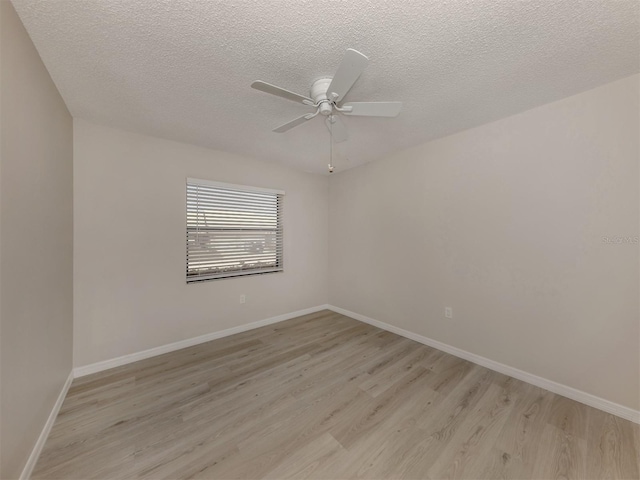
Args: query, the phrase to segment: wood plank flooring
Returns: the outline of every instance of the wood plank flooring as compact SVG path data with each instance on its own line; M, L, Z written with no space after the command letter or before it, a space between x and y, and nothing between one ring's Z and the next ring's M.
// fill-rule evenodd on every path
M577 479L639 479L640 434L638 425L333 312L323 311L74 380L32 476L37 479L154 479L195 478L216 479L301 478L334 479L360 478Z

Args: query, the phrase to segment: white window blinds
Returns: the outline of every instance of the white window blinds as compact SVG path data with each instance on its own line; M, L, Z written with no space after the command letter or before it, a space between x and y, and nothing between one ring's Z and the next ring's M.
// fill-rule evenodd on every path
M187 178L187 224L186 279L188 283L244 275L278 272L283 270L282 198L285 193L281 191L227 184Z

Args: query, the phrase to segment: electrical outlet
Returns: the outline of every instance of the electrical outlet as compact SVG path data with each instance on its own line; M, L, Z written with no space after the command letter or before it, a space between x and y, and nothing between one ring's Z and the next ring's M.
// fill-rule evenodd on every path
M452 307L445 307L445 317L449 319L452 319L453 317Z
M240 304L245 304L246 302L246 296L245 294L241 294L240 297Z

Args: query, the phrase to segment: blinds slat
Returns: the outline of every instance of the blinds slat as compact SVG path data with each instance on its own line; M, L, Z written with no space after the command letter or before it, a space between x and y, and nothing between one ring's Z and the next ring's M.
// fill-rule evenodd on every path
M277 261L279 251L272 251L272 252L261 254L248 255L236 254L226 254L224 260L218 256L196 255L189 255L188 261L191 266L204 262L213 264L225 262L228 263L241 263L244 261L247 263L263 260L273 260Z
M224 278L228 278L241 275L254 275L270 273L282 272L284 270L281 268L265 268L263 269L255 269L238 272L226 272L214 274L188 275L187 280L188 283L196 283L202 281L218 279Z
M222 201L233 201L240 204L249 203L254 203L275 204L276 200L273 196L265 195L257 195L241 192L236 193L201 189L191 189L186 191L190 197L194 199L198 198L205 199L214 199Z
M238 210L244 210L251 209L272 211L276 209L275 203L238 202L232 200L224 201L221 199L211 198L213 199L205 198L196 198L195 196L189 198L188 205L199 206L202 208L221 207L226 207Z
M245 189L241 187L239 188L232 188L209 185L205 185L197 183L187 182L187 188L193 190L195 189L204 191L208 191L218 193L237 195L256 196L262 196L271 197L281 194L271 191L257 191L250 187Z

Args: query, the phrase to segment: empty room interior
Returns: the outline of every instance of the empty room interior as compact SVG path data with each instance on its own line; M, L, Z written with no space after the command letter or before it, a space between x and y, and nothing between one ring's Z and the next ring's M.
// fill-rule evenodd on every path
M219 1L215 0L0 0L0 479L640 479L640 2L634 0Z

